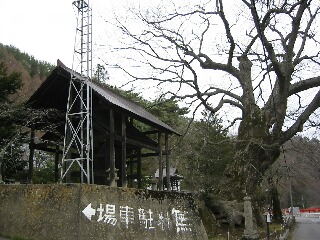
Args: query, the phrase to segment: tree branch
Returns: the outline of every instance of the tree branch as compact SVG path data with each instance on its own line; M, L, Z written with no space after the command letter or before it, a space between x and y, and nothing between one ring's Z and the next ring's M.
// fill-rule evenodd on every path
M303 33L302 32L303 37L302 38L302 42L300 46L301 46L298 52L297 53L295 58L293 62L294 64L295 65L301 62L301 55L304 49L306 42L307 38L310 37L308 33L311 28L312 24L316 17L319 13L320 7L318 8L317 8L314 14L310 14L310 16L311 16Z
M295 122L288 130L284 132L281 140L281 144L285 143L285 142L291 138L298 132L303 130L303 126L305 122L309 119L310 115L317 109L320 107L320 89L317 94L315 96L312 101L301 114Z
M224 15L222 0L219 0L220 9L219 9L218 13L223 23L225 30L227 38L229 41L230 45L228 57L228 61L227 64L229 67L232 66L232 61L234 53L235 45L234 39L231 33L231 29L229 23L226 18L225 13Z
M295 83L290 86L289 91L289 96L293 95L298 93L315 87L319 87L320 85L320 76L316 76L318 77L311 78L301 81Z
M282 72L280 64L277 59L276 56L275 51L272 45L268 40L264 33L265 27L267 27L261 24L260 23L260 19L256 10L255 4L255 0L251 0L251 4L244 0L243 1L249 8L250 9L257 32L262 43L268 53L270 59L272 63L274 70L280 80L284 79L284 75Z

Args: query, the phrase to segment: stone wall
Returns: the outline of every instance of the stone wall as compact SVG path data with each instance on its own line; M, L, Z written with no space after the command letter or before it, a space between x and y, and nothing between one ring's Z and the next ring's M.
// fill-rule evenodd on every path
M28 239L43 240L53 239L66 240L80 239L87 240L110 239L114 240L137 239L197 239L202 240L207 238L203 225L198 215L197 207L191 194L172 192L149 191L126 188L115 188L99 185L71 184L55 184L53 185L0 185L0 234L10 236L16 236Z

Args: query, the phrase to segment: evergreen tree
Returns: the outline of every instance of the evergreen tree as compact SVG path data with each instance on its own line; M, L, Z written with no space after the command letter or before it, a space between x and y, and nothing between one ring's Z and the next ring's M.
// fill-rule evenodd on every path
M223 129L221 122L218 118L207 111L202 113L202 119L190 123L188 119L185 119L185 123L180 126L188 130L181 140L177 143L172 157L176 160L180 170L179 172L186 178L183 181L183 188L193 191L193 190L197 191L201 190L208 191L213 191L217 188L218 184L223 178L223 173L228 163L230 163L234 154L234 145L231 140L231 138L227 135L227 131Z
M20 107L14 106L10 99L10 95L16 93L18 89L22 87L22 83L21 74L16 72L8 74L6 65L0 61L0 164L1 174L6 176L16 171L17 168L21 169L23 164L21 162L17 163L18 162L23 151L17 151L18 146L17 141L12 141L15 135L17 128L16 124L22 113ZM0 176L0 181L2 181L2 176Z
M97 67L93 77L94 79L95 80L101 83L102 83L106 84L109 79L109 75L107 71L103 65L99 64L97 64Z
M0 104L3 104L9 102L9 96L12 94L16 93L18 89L22 87L22 81L21 74L19 73L14 72L14 73L8 75L6 65L2 62L0 62Z

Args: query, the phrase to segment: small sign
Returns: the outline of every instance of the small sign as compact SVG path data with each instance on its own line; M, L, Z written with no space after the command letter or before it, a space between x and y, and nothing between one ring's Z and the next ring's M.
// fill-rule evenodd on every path
M267 213L266 218L267 223L271 223L271 217L270 213Z

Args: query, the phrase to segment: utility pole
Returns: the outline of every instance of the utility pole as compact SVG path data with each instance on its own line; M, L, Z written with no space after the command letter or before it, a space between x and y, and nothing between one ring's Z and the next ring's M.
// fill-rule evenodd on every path
M290 199L291 211L291 215L292 221L294 217L293 214L293 207L292 192L292 187L291 176L289 176L289 180L290 190L289 188L290 195Z
M93 183L93 153L92 108L92 12L89 4L89 0L78 0L73 2L73 5L77 12L77 24L74 50L72 71L71 75L67 107L65 129L64 147L63 152L61 172L61 180L65 182L71 182L71 172L76 171L80 172L81 183Z

